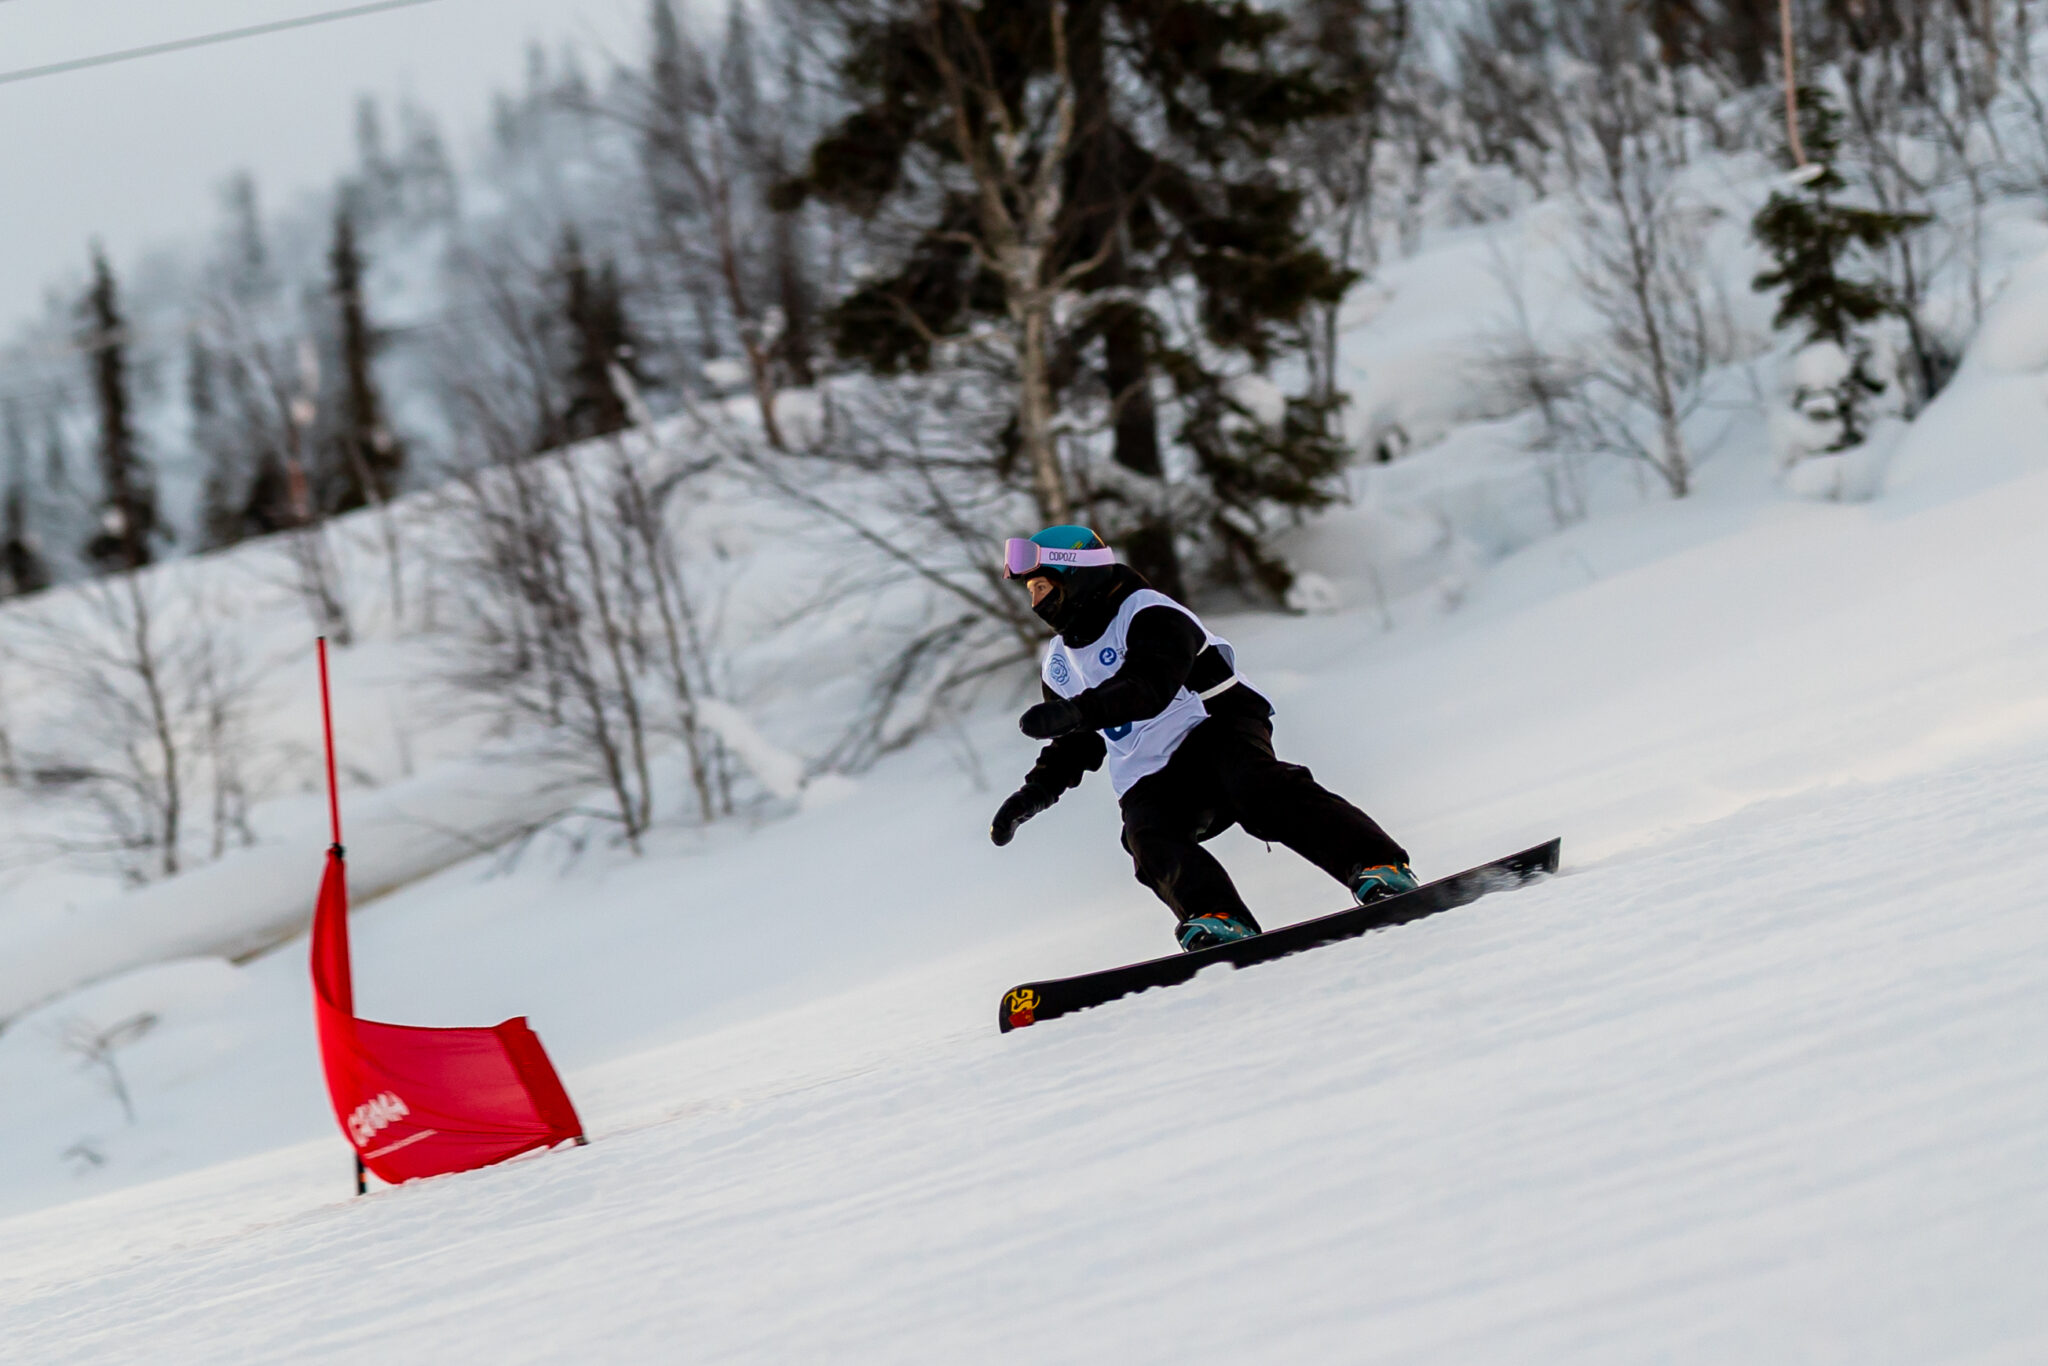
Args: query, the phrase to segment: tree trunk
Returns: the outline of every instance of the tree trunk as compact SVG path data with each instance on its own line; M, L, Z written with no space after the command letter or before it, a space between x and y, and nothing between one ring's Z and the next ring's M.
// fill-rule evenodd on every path
M1073 225L1070 256L1087 261L1108 246L1100 264L1082 284L1090 290L1117 291L1131 284L1122 219L1124 191L1118 132L1109 107L1105 30L1105 0L1069 0L1069 57L1075 104L1074 170L1068 195L1069 223ZM1106 309L1102 326L1104 361L1102 379L1111 398L1114 436L1113 458L1119 466L1149 480L1163 480L1164 471L1149 364L1148 339L1140 308L1121 302ZM1122 557L1163 592L1184 598L1185 589L1170 521L1163 505L1139 510L1136 528L1122 537Z
M1013 290L1013 314L1018 330L1019 403L1018 416L1020 443L1032 474L1033 489L1041 519L1050 524L1070 523L1073 513L1053 432L1055 407L1051 390L1049 345L1051 298L1035 288L1022 294Z

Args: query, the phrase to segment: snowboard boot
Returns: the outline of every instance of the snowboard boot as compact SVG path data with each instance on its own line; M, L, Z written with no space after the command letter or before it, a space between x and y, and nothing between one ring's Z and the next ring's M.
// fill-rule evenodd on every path
M1417 889L1419 883L1410 866L1404 863L1363 867L1359 868L1350 880L1357 903L1363 905Z
M1262 932L1249 915L1236 915L1225 912L1212 912L1190 918L1179 925L1177 935L1181 950L1189 952L1250 938Z

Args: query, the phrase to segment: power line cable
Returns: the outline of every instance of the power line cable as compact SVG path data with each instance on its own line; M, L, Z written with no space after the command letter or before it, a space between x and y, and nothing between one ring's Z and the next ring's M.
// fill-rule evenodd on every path
M370 3L246 27L228 30L8 72L0 72L0 85L4 85L291 30L366 16L371 14L427 4L435 0L378 0Z

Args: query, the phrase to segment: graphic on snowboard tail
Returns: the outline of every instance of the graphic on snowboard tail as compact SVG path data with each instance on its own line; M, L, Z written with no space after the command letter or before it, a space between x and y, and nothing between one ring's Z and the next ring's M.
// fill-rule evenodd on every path
M1221 963L1244 967L1412 921L1475 901L1491 892L1520 886L1558 870L1562 840L1554 840L1424 885L1412 891L1322 917L1274 929L1256 937L1073 977L1023 984L1006 993L999 1005L999 1030L1005 1032L1092 1007L1144 990L1184 983L1205 968Z
M1027 1026L1035 1022L1035 1014L1039 1001L1038 993L1028 986L1018 988L1007 994L1006 1004L1008 1027L1013 1028Z

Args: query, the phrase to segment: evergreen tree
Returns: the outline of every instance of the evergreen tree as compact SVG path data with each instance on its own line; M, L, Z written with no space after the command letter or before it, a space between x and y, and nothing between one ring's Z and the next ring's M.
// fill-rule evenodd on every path
M555 269L564 295L564 316L570 340L570 357L566 379L567 405L560 421L559 441L579 441L623 430L631 424L630 414L612 379L611 367L618 365L637 381L637 352L615 263L607 258L595 272L590 269L574 227L566 229Z
M1647 0L1646 13L1666 63L1674 66L1698 63L1718 68L1742 87L1762 85L1770 76L1769 60L1778 50L1779 0Z
M126 321L121 314L115 280L103 249L94 248L94 282L84 304L88 328L83 345L88 356L99 423L98 463L102 486L98 528L84 547L87 558L104 571L134 570L152 563L154 542L160 532L156 488L134 430L128 381Z
M935 344L1015 311L1018 283L990 267L990 243L976 240L984 196L959 174L1059 157L1057 223L1044 275L1068 282L1080 301L1054 340L1049 386L1060 405L1098 396L1109 414L1115 466L1137 479L1102 481L1128 501L1089 508L1141 570L1170 592L1183 589L1174 533L1218 532L1227 549L1257 542L1225 531L1258 526L1260 510L1244 490L1311 487L1334 460L1325 407L1300 403L1260 442L1261 466L1276 460L1302 476L1277 482L1256 476L1241 440L1208 439L1231 409L1227 369L1262 369L1299 346L1309 305L1340 298L1350 280L1305 238L1300 197L1270 170L1281 137L1307 121L1343 112L1355 95L1283 60L1284 15L1227 0L963 0L932 4L904 2L858 10L847 22L849 46L840 74L853 111L813 147L806 172L777 196L785 206L810 194L867 217L887 206L925 214L919 240L890 268L850 292L827 315L837 352L882 374L931 366ZM1137 493L1165 472L1154 376L1166 378L1180 422L1175 434L1194 454L1214 502L1206 526L1173 527L1162 499ZM1196 326L1182 330L1155 304L1165 290L1187 297ZM1034 440L1027 383L1016 438L1028 454ZM1270 588L1285 583L1284 567L1254 560L1249 565ZM1070 102L1070 125L1043 113L1063 89Z
M816 290L810 275L810 250L803 209L774 213L771 251L777 303L782 318L776 353L792 385L805 388L815 382L815 336ZM785 181L793 170L786 129L813 128L807 97L808 82L801 69L802 49L795 35L785 35L784 64L780 96L784 116L763 130L760 158L771 185Z
M35 593L49 586L52 580L28 522L27 489L18 481L12 481L6 487L4 501L0 501L0 597Z
M35 593L51 584L51 575L39 549L31 521L29 479L30 452L18 404L10 398L5 404L4 419L7 459L4 493L0 493L0 597Z
M399 169L386 148L381 109L373 96L363 95L358 98L355 119L355 136L357 151L357 168L354 180L354 208L365 223L376 224L392 216L398 206L400 187Z
M703 210L688 156L693 144L690 121L706 105L708 80L699 51L686 38L671 0L650 0L650 48L646 118L640 146L641 161L658 223L669 236L671 251L679 251L684 235L683 225L701 216ZM698 365L721 358L723 353L710 270L688 270L682 283L694 313Z
M232 177L222 192L222 205L227 219L220 260L228 297L237 304L246 307L255 304L275 290L276 282L263 229L257 187L253 176L245 170Z
M246 480L239 449L223 417L217 361L210 346L195 331L188 349L186 377L186 403L191 425L191 441L206 472L201 488L200 531L202 549L215 550L237 543L247 535L240 504Z
M387 424L373 369L378 340L370 321L364 291L365 261L357 239L355 206L351 193L342 193L335 214L333 244L329 255L330 289L338 314L341 392L338 397L338 422L329 439L330 457L324 481L332 491L324 501L328 512L344 512L392 499L399 490L407 453Z
M734 348L743 359L768 443L781 450L785 442L776 415L777 394L786 383L812 380L813 304L801 223L793 205L773 204L769 191L789 172L789 142L808 143L810 132L799 79L787 90L770 90L762 81L759 39L746 0L729 0L723 37L714 46L701 43L679 20L669 0L654 0L650 15L651 54L644 79L631 99L631 116L640 130L640 158L659 244L672 263L695 314L699 367Z
M74 497L77 492L73 483L70 470L70 457L62 424L54 406L45 410L44 419L42 477L46 493L53 498Z
M452 223L459 215L460 197L459 182L438 126L430 112L408 100L399 109L404 138L404 148L399 170L404 192L406 214L417 223Z
M1832 166L1839 147L1838 115L1824 91L1804 86L1797 93L1802 139L1812 160L1796 193L1775 192L1753 220L1752 233L1776 263L1752 282L1757 290L1784 290L1773 323L1779 331L1802 325L1808 345L1827 343L1839 348L1848 366L1826 395L1801 395L1802 407L1821 397L1826 416L1839 423L1839 434L1828 450L1844 450L1861 443L1866 433L1869 401L1887 385L1868 369L1874 353L1867 325L1900 309L1896 297L1885 280L1857 271L1853 250L1881 251L1903 234L1928 221L1924 215L1885 212L1841 204L1835 199L1848 185Z

